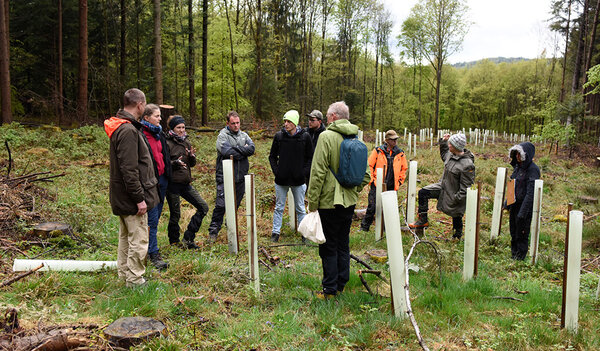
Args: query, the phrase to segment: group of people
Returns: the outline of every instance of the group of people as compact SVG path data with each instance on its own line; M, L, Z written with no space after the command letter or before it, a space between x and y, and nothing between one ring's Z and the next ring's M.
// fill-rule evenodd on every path
M155 268L165 269L169 264L161 259L157 243L157 228L165 197L171 212L168 227L169 242L190 249L197 249L195 237L208 210L208 205L192 185L191 169L196 163L195 151L187 137L184 117L171 115L167 122L169 132L162 131L160 107L147 103L144 93L136 88L125 91L123 108L105 122L105 130L110 140L110 201L113 212L120 220L117 268L119 277L132 287L144 284L144 260L147 254ZM321 111L308 112L308 128L299 127L300 113L293 109L283 115L283 128L275 134L268 159L274 176L276 200L273 221L271 240L277 242L281 234L282 218L288 191L292 192L298 223L306 216L305 197L310 211L318 211L326 241L318 246L323 269L322 288L314 294L317 298L327 299L340 294L348 281L350 268L349 233L355 206L360 192L365 185L370 184L368 208L360 229L368 231L374 217L377 168L384 168L382 183L390 190L398 190L405 180L408 167L405 152L397 146L398 134L392 130L386 131L384 144L375 148L369 156L362 183L352 187L341 186L335 175L340 165L340 146L345 138L357 136L359 127L349 122L349 108L342 100L330 105L326 114L327 128ZM453 217L454 238L462 237L462 219L466 204L466 189L473 184L475 176L474 155L466 148L466 138L462 133L440 138L440 155L445 165L441 182L426 186L419 191L419 218L410 228L428 227L428 199L438 199L437 209ZM215 242L223 222L225 207L222 160L233 158L236 200L238 208L245 192L244 177L249 171L248 157L254 154L255 146L248 134L240 130L240 117L234 110L227 114L226 125L217 136L216 187L215 205L208 231L208 243ZM511 147L510 154L514 171L516 202L506 207L510 209L510 225L513 259L523 259L527 251L533 199L533 183L539 176L539 169L532 161L536 150L530 142ZM180 197L196 208L180 243Z

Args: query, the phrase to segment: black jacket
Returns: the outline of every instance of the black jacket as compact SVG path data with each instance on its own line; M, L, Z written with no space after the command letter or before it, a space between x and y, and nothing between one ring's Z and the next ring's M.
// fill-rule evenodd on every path
M170 183L189 184L192 182L191 170L196 164L196 157L189 154L187 150L191 150L192 146L190 141L187 138L183 141L171 135L167 135L166 138L170 155L172 173L171 174ZM187 166L185 168L177 161L181 157L182 162Z
M313 150L315 149L318 141L319 135L326 129L323 123L322 122L320 128L315 130L308 127L307 127L303 130L308 133L310 137L312 142Z
M509 178L515 179L515 196L516 202L508 207L512 210L518 210L517 218L525 218L532 215L535 180L540 178L540 171L538 167L533 161L535 154L535 147L531 142L526 142L514 146L508 151L511 158L511 164L514 168L513 172ZM516 157L517 153L521 154L522 163L518 163Z
M305 179L309 177L313 151L312 141L309 135L302 129L297 127L297 131L292 137L284 128L275 134L270 152L269 159L272 171L275 176L275 183L279 185L296 186L305 184Z

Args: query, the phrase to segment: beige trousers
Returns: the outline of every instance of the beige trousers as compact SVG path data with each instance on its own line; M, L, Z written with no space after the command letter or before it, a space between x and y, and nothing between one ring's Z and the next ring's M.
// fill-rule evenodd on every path
M149 237L148 230L148 218L147 213L140 216L135 215L123 216L119 216L120 220L117 264L118 272L118 277L125 278L127 286L133 286L145 283L143 276L145 271L144 260L147 254Z

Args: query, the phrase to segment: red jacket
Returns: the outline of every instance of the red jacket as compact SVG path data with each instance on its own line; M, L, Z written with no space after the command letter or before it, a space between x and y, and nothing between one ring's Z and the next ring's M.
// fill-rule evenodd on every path
M396 146L390 151L387 150L387 145L385 144L374 149L368 159L368 162L371 175L371 180L369 185L374 183L376 179L376 169L385 167L384 179L383 181L385 184L386 175L390 168L387 162L386 152L393 156L393 162L392 167L394 174L394 190L398 190L399 186L404 183L408 166L404 151Z

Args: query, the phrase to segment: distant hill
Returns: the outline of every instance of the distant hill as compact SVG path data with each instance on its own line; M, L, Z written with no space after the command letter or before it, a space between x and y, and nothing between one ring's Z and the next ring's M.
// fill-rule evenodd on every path
M483 59L475 61L467 62L462 62L451 65L456 68L467 68L473 66L479 62L484 60L488 60L492 62L497 64L500 63L505 63L503 62L510 63L520 61L526 61L531 59L520 57L513 58L499 57L494 57L496 58L491 58Z

